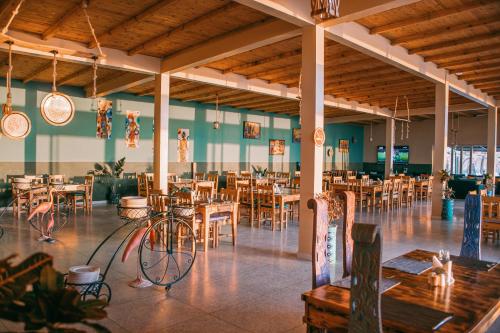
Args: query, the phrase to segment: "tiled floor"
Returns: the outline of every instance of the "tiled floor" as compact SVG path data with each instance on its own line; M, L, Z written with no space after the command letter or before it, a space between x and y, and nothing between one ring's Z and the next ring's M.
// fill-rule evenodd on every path
M135 277L135 258L131 258L124 265L117 259L106 279L112 286L113 298L108 310L109 318L102 323L115 332L306 332L301 320L304 308L299 295L311 287L311 262L296 259L298 232L297 224L291 223L289 229L283 232L272 232L268 228L251 229L244 222L239 228L238 246L234 249L228 241L223 241L219 248L210 250L206 254L200 249L191 273L181 282L173 287L167 296L162 288L134 289L127 286L127 282ZM81 211L76 219L71 219L62 231L57 234L59 241L52 245L36 242L37 235L24 220L19 223L10 218L10 213L2 220L6 233L0 244L0 258L16 251L22 257L36 251L48 252L55 257L55 266L61 271L66 271L69 266L83 264L102 238L120 224L115 208L110 206L96 206L92 216L83 216ZM403 209L381 214L377 212L364 213L357 216L357 221L383 224L383 258L388 259L416 248L435 250L446 248L453 253L459 252L463 226L463 203L458 203L455 222L431 220L428 205L418 205L412 209ZM483 259L500 260L500 245L483 244ZM119 240L114 240L97 260L101 267ZM0 330L20 330L19 325L0 321ZM342 243L339 237L338 246Z

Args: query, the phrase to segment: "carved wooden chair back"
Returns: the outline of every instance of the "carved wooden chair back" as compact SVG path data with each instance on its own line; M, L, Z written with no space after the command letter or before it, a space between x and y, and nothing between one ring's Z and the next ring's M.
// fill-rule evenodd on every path
M205 180L205 173L203 172L198 172L196 173L195 174L194 180L195 179L197 181L201 181Z
M214 190L212 185L198 185L196 191L196 196L198 199L199 200L205 200L212 199L214 196Z
M483 212L482 217L483 233L486 239L491 235L493 236L493 239L495 239L500 231L500 197L493 197L483 196Z
M240 189L229 189L225 188L227 189L221 189L220 195L222 200L235 202L239 203L240 201Z
M241 184L239 187L239 198L240 198L239 202L244 205L253 205L253 192L252 188L250 184Z
M354 242L352 266L350 297L350 310L348 331L355 333L369 332L377 333L382 332L381 303L381 257L381 235L379 226L372 224L355 223L352 229L352 237Z
M355 194L350 191L345 191L341 193L341 199L343 202L343 277L347 277L351 274L352 260L353 246L352 231L352 227L354 224L355 208Z
M282 178L286 178L289 179L290 177L290 172L280 172L279 174L278 172L278 177Z
M123 175L123 179L129 179L127 180L137 179L137 175L138 176L137 172L131 172L125 173L124 171Z
M236 184L237 178L236 174L232 174L228 173L227 175L226 188L231 188L235 189L237 185Z
M258 205L262 207L269 208L274 208L276 204L276 200L274 192L274 186L272 185L262 185L257 188L257 193Z
M216 193L218 190L218 174L216 173L209 173L207 176L207 180L210 181L212 181L214 184L214 189Z
M249 185L251 180L252 179L239 179L241 180L236 180L236 188L240 188L243 185Z
M363 185L363 186L367 186L369 183L369 175L362 175L361 177L361 181Z
M195 192L193 191L178 191L175 195L177 204L191 205L195 203Z
M195 189L196 189L201 186L206 187L210 187L215 188L215 185L213 181L203 180L201 181L199 181L195 182Z
M355 191L357 186L357 182L356 178L351 176L351 177L348 178L347 181L348 190L351 191Z
M328 216L328 201L321 198L317 198L313 199L309 199L307 204L309 209L312 209L314 213L313 226L313 241L312 264L312 285L313 289L330 283L330 277L329 264L327 256L327 243L329 219Z
M464 228L463 237L460 255L461 256L479 260L481 259L481 233L482 203L482 197L479 195L472 195L468 194L465 199L464 218Z
M85 197L86 205L90 205L86 208L90 208L92 205L93 197L93 193L94 179L95 179L93 175L86 175L84 180L85 188Z

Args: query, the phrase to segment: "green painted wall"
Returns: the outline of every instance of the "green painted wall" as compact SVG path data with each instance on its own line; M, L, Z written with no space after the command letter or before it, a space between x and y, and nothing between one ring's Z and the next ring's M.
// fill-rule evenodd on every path
M13 99L14 109L26 112L32 121L32 133L23 141L14 141L0 136L0 175L2 179L9 174L38 173L61 173L69 176L82 174L92 167L94 162L111 162L124 156L127 160L126 171L142 171L152 166L153 154L152 140L153 132L153 98L121 93L107 96L113 103L113 121L112 136L110 140L96 139L95 134L95 102L91 99L85 98L81 88L65 87L59 89L72 97L77 110L74 120L65 127L56 127L46 124L39 112L39 106L42 99L50 90L50 84L33 82L25 85L18 81L13 81ZM215 106L193 102L185 103L171 100L169 131L169 155L170 167L175 171L185 172L190 169L187 164L177 166L177 128L188 128L190 132L190 161L199 162L198 170L222 170L248 168L252 164L261 164L275 170L290 170L300 158L300 143L292 143L291 129L299 126L298 117L289 117L260 112L223 107L218 119L222 122L220 130L213 130L212 123L216 118ZM363 155L363 128L359 126L335 125L327 125L326 130L327 138L326 145L337 147L339 138L356 138L356 143L351 145L351 163L361 163ZM139 122L141 126L139 148L131 149L125 146L125 130L124 121L127 110L141 111ZM260 140L242 139L242 123L247 120L261 123L262 134ZM286 143L285 156L269 156L268 151L269 139L284 139ZM1 82L0 91L0 101L5 101L5 82Z

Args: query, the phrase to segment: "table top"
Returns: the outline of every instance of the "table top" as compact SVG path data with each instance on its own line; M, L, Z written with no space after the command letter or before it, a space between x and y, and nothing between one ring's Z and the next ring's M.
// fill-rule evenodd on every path
M453 314L453 318L441 327L437 332L467 332L484 329L491 325L500 314L500 264L489 271L480 271L453 263L453 272L455 283L447 287L430 287L427 282L428 272L418 275L413 275L401 272L393 269L383 268L383 277L392 278L402 281L399 285L385 292L382 298L390 298ZM350 290L344 289L330 285L326 285L307 292L302 295L302 299L309 304L347 316L349 312L349 306ZM435 253L422 250L415 250L404 255L419 260L430 260ZM385 328L403 331L411 331L411 321L419 318L408 318L404 327L399 327L393 322L382 321Z

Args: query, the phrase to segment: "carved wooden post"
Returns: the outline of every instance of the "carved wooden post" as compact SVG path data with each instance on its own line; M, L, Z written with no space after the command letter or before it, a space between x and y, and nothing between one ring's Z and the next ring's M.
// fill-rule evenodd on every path
M343 279L351 274L352 258L353 245L352 232L352 227L354 223L355 209L355 193L351 191L344 191L341 196L344 204L343 221Z
M380 229L377 225L356 223L352 229L352 237L354 241L353 258L351 280L350 308L349 325L348 333L382 332L381 315L381 299L380 294L381 272L381 238Z
M312 271L313 289L330 283L330 277L329 264L327 258L327 242L328 226L329 222L328 217L328 200L316 198L318 199L310 199L307 203L308 208L314 210L313 229L313 239L312 260L313 264Z
M468 194L465 200L464 219L464 230L460 256L467 257L479 260L481 259L481 232L482 202L481 195L472 195Z

